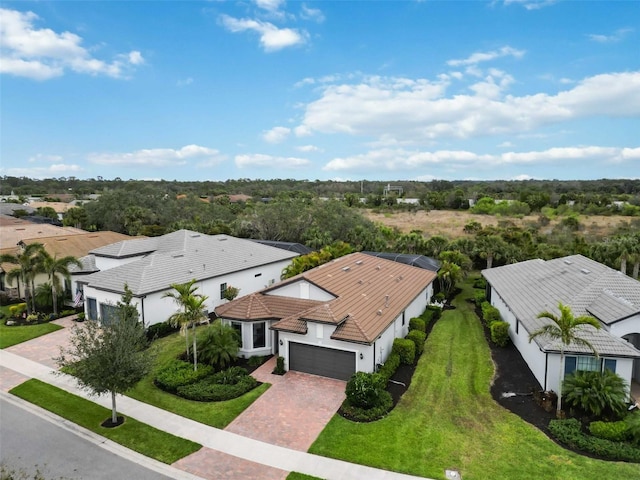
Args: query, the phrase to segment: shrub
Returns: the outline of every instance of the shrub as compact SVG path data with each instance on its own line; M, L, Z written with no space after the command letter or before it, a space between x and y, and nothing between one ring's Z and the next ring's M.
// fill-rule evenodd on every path
M433 298L434 301L437 302L442 303L446 298L446 296L444 292L440 292L436 294L435 294Z
M199 356L203 361L212 365L221 370L230 364L236 359L239 349L238 336L234 328L230 325L224 324L219 319L206 328L203 336L199 341Z
M192 364L176 359L159 369L155 377L155 384L160 388L171 393L176 393L179 387L194 383L213 373L212 367L207 365L199 365L197 371L194 371Z
M162 338L167 336L179 330L179 326L173 326L168 322L161 322L149 326L146 331L147 340L151 341L158 338Z
M500 347L505 347L509 342L509 323L502 321L495 321L490 324L491 339L494 343Z
M400 355L398 353L392 352L387 358L384 364L379 368L378 373L385 379L385 383L392 377L397 370L401 363L400 359Z
M640 447L640 412L636 411L631 413L625 417L625 422L627 426L627 432L631 441Z
M480 278L475 279L473 283L473 288L479 289L483 289L483 291L486 287L486 280L482 277L478 277Z
M501 317L498 309L494 307L488 302L484 301L481 305L483 319L488 328L492 323L496 321L501 321Z
M400 362L403 364L412 365L415 361L415 345L413 341L405 339L397 338L394 341L392 349L392 353L397 353L400 358Z
M424 319L418 317L414 317L410 319L409 324L409 331L417 330L422 332L426 332L426 324Z
M83 322L85 320L86 316L84 312L81 312L77 314L76 321L81 322Z
M245 375L225 377L226 370L207 377L198 382L182 386L177 389L177 394L182 397L190 400L206 402L231 400L240 396L253 389L258 385L258 380L247 374L245 369ZM235 383L223 383L232 379Z
M39 318L39 314L37 313L32 313L26 317L26 320L28 323L37 322Z
M279 375L283 375L285 374L284 361L284 357L278 356L276 359L276 366L273 371L272 373L275 374Z
M593 421L589 426L590 434L596 437L618 442L626 440L628 436L628 427L625 421L608 422L598 421Z
M27 307L26 303L18 303L20 304L11 305L9 308L10 315L13 317L18 317L22 315L22 313L26 311Z
M433 305L429 305L425 310L421 316L421 317L425 322L425 326L428 326L431 322L435 321L440 318L442 310L441 308Z
M248 365L252 367L257 367L263 364L266 358L267 357L261 356L251 356L247 361Z
M549 424L549 431L557 440L573 449L577 449L606 459L635 462L640 462L640 449L635 447L628 443L620 442L616 442L586 435L581 430L581 424L576 418L562 420L551 420Z
M405 339L411 340L415 345L415 358L419 357L424 351L424 346L426 339L426 332L417 330L411 330Z
M590 415L598 417L602 416L616 418L620 418L626 410L627 384L621 377L607 369L603 372L595 371L577 371L565 377L562 388L564 401L567 405L578 409Z
M484 291L477 290L479 291L473 291L473 298L474 302L476 305L480 305L484 302L486 302L486 296Z
M365 409L370 409L380 405L382 394L386 385L386 381L380 374L374 373L356 372L347 383L345 394L349 404L355 407Z
M377 420L384 417L393 407L393 400L391 394L385 390L381 390L377 407L369 408L362 408L352 405L350 401L347 398L343 403L340 410L343 416L351 420L359 422L369 422Z
M69 316L76 314L76 311L72 309L64 309L66 310L62 310L59 314L60 317L64 317ZM80 312L83 314L84 316L84 312Z

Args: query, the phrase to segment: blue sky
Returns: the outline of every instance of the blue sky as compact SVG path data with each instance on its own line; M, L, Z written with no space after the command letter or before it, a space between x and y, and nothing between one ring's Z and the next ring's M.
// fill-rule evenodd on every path
M555 179L640 178L640 1L495 0L491 1L247 1L2 2L0 16L0 176L202 180L293 178L314 180Z

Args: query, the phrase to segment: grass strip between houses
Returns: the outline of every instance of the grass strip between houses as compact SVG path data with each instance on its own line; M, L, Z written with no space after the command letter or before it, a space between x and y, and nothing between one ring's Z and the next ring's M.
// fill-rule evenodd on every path
M353 423L336 414L311 447L311 453L394 471L433 478L444 478L444 469L457 469L465 480L555 478L566 480L600 480L604 478L640 478L640 465L597 460L573 453L556 444L543 433L496 403L490 395L490 385L494 371L489 348L484 337L481 324L467 299L472 297L471 279L463 285L463 290L453 303L456 309L445 311L428 338L410 387L394 410L384 419L369 423Z
M0 350L32 339L55 331L64 328L56 324L50 323L46 323L34 325L16 326L6 326L4 319L0 324Z
M167 464L171 464L180 459L200 449L201 445L157 429L127 416L124 424L114 428L106 428L101 426L102 422L111 416L111 411L88 400L84 399L53 386L32 378L8 392L58 415L87 429L146 456Z

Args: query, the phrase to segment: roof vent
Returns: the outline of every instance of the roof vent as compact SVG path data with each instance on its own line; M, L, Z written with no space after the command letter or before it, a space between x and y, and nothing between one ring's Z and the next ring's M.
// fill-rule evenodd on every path
M193 234L192 233L191 238L196 238L202 236L199 234Z
M580 270L583 274L587 274L591 273L590 270L584 268Z
M380 270L381 268L380 264L379 266L378 264L376 267L376 270Z
M574 262L570 261L572 260L566 259L564 261L565 264L570 265Z
M354 263L356 263L356 265L360 265L364 262L362 260L358 260Z
M172 255L172 258L179 258L184 257L184 254L181 253L179 254Z
M377 315L381 316L382 314L382 310L378 310L377 313Z
M347 267L343 267L342 270L345 271L349 271L350 269L350 267L346 266Z
M221 238L218 238L218 241L225 241L228 239L224 237Z

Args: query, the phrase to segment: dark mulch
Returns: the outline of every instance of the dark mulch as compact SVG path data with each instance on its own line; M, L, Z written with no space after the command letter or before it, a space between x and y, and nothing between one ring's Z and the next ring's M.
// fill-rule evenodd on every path
M117 416L117 422L113 422L111 417L101 423L101 426L107 428L114 428L119 426L123 424L125 420L123 416Z

